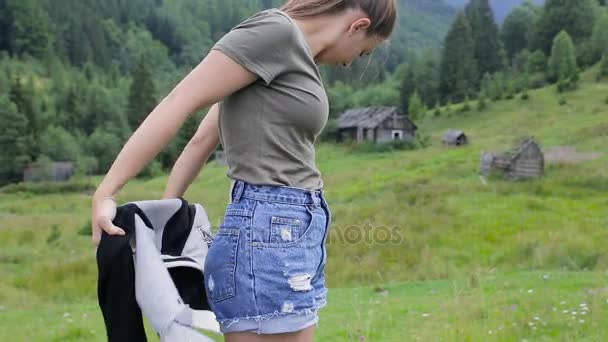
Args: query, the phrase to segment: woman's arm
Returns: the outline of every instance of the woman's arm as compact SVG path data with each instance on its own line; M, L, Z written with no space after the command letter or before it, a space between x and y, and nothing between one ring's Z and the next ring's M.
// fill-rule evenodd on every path
M216 103L210 109L200 124L196 132L186 146L175 163L170 174L164 194L163 199L182 197L190 185L194 180L210 156L215 150L219 142L218 127L218 123L219 109Z
M98 187L92 199L92 215L93 243L98 245L101 235L101 229L112 235L121 234L122 230L112 224L111 208L104 210L104 198L112 198L124 185L129 180L140 172L168 143L175 135L186 119L190 115L200 108L208 107L240 89L254 82L258 76L249 71L226 55L216 50L212 50L197 67L192 70L156 107L141 124L123 147L110 169Z
M175 135L190 114L201 108L208 107L240 89L254 82L258 77L219 51L212 50L203 61L184 78L155 108L147 117L130 138L119 153L112 166L96 191L96 195L101 196L114 195L123 187L125 183L140 172L151 160L155 158Z

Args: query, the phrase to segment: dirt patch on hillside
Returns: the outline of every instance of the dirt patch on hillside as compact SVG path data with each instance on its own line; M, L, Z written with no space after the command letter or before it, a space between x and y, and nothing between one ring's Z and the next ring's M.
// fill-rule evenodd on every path
M567 164L572 163L577 163L594 160L598 159L602 157L602 153L598 152L581 152L577 151L575 147L569 146L556 146L546 149L544 152L545 161L549 163L565 163Z

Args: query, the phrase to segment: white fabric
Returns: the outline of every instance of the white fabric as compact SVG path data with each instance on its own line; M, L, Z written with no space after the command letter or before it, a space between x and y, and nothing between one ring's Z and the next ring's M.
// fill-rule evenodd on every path
M221 334L217 320L211 311L193 310L182 300L164 262L157 244L159 232L148 228L142 219L136 214L135 219L136 251L133 256L135 269L135 287L136 299L143 313L148 319L153 329L159 333L161 341L170 342L186 341L197 342L207 342L212 340L196 331L193 327L208 330ZM191 248L184 255L194 259L199 263L198 269L202 268L207 250L195 250L202 247L189 240L184 249ZM194 229L198 228L205 229L209 233L210 225L202 207L198 205L196 218L192 236L198 234ZM157 212L159 207L163 203L154 203L151 210ZM168 222L163 217L157 217L156 222ZM172 208L174 203L170 203Z

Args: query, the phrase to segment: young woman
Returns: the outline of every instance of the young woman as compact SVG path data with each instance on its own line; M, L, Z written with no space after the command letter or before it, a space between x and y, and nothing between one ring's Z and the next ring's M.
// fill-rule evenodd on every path
M227 174L232 180L227 207L223 219L206 258L205 277L208 298L227 341L311 341L318 322L318 310L326 305L327 290L325 286L326 240L331 217L324 193L321 175L315 164L314 141L327 122L329 105L317 64L349 65L355 58L368 54L392 33L396 21L397 9L396 0L290 0L282 8L262 11L245 20L217 42L206 57L158 104L125 145L94 195L92 202L93 243L98 246L102 230L112 235L125 233L111 223L117 209L113 196L167 145L189 115L200 108L211 107L196 133L179 158L172 170L164 197L171 198L182 196L219 142L223 145L229 168Z

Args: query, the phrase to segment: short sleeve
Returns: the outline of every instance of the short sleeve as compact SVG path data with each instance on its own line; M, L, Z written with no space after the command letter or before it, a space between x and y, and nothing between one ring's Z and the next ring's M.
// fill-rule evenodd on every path
M212 48L220 51L244 67L264 80L268 85L278 75L288 67L289 59L289 48L293 42L293 29L290 20L279 14L270 14L266 13L251 17L238 25L220 39Z

